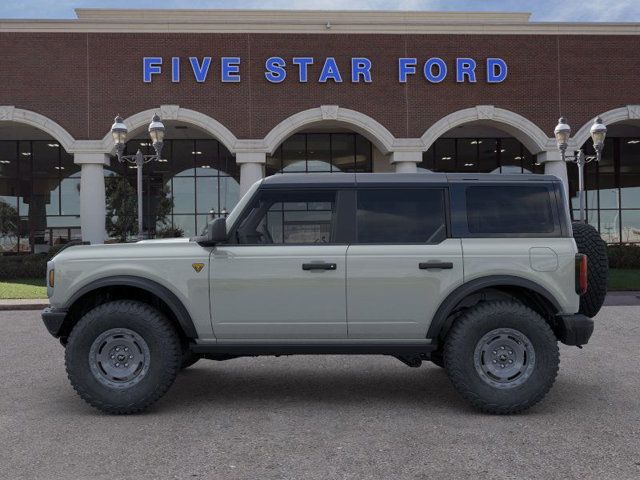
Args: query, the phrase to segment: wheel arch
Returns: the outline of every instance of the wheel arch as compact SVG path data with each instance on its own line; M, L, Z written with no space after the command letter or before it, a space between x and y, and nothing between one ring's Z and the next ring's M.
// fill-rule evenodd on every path
M561 310L559 302L547 289L532 281L521 277L506 275L493 275L472 280L461 285L454 290L442 301L433 317L427 333L427 338L434 339L440 339L445 336L455 319L455 314L464 304L465 300L475 297L479 298L488 292L500 292L505 295L518 299L540 313L553 328L553 317Z
M173 322L183 337L188 338L197 338L198 336L191 316L181 300L167 288L155 281L146 278L127 275L105 277L88 283L73 294L63 307L68 312L61 332L61 338L66 337L77 320L89 309L108 301L126 298L153 303Z

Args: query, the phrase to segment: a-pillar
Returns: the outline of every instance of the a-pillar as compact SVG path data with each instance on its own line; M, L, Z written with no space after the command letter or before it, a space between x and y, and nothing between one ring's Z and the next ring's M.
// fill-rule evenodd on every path
M266 161L266 153L262 152L236 152L236 162L240 167L240 196L244 195L254 183L264 178L264 169Z
M390 162L395 168L395 173L418 173L417 165L422 162L422 151L397 151L392 153Z
M102 153L74 153L74 163L81 165L80 200L80 210L81 230L82 240L90 242L92 244L103 244L106 237L105 225L106 207L104 174L103 167L109 164L109 156Z

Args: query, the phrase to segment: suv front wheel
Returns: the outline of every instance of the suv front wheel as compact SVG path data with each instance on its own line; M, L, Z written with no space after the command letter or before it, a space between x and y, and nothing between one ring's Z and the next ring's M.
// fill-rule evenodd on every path
M138 301L122 300L102 304L86 313L74 327L68 339L65 355L67 373L73 387L84 400L95 408L109 413L124 414L142 411L164 395L175 379L181 365L182 359L180 340L173 326L161 312L146 304Z
M471 308L456 321L447 336L444 348L444 362L447 373L457 391L477 408L487 413L507 414L520 412L530 407L542 399L554 383L559 367L559 352L556 338L550 327L538 313L516 301L496 301L479 304Z

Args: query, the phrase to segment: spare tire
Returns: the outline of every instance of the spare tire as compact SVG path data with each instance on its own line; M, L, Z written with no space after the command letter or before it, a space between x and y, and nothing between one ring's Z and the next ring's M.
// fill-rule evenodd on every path
M593 318L600 310L604 302L607 291L609 265L606 245L597 230L591 225L580 223L573 223L573 234L579 253L587 255L587 267L588 281L587 292L580 297L580 304L579 313Z

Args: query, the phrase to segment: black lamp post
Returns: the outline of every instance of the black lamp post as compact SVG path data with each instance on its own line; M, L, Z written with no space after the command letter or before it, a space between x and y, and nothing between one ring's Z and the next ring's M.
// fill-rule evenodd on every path
M566 151L568 146L571 130L565 118L561 117L558 124L554 129L557 145L561 153L563 161L568 161L576 163L578 170L578 193L580 209L580 222L585 223L585 207L584 184L584 166L591 161L600 162L607 130L600 117L596 118L590 130L590 132L596 154L595 156L586 156L581 148L572 154L567 154Z
M143 196L142 175L143 165L151 161L161 159L161 154L165 132L165 128L159 116L155 113L148 127L148 131L155 151L155 155L143 155L139 148L135 155L123 155L125 147L128 130L122 119L118 114L115 119L111 131L115 143L117 159L121 162L127 162L133 164L137 170L137 192L138 214L138 238L144 238L143 233Z

